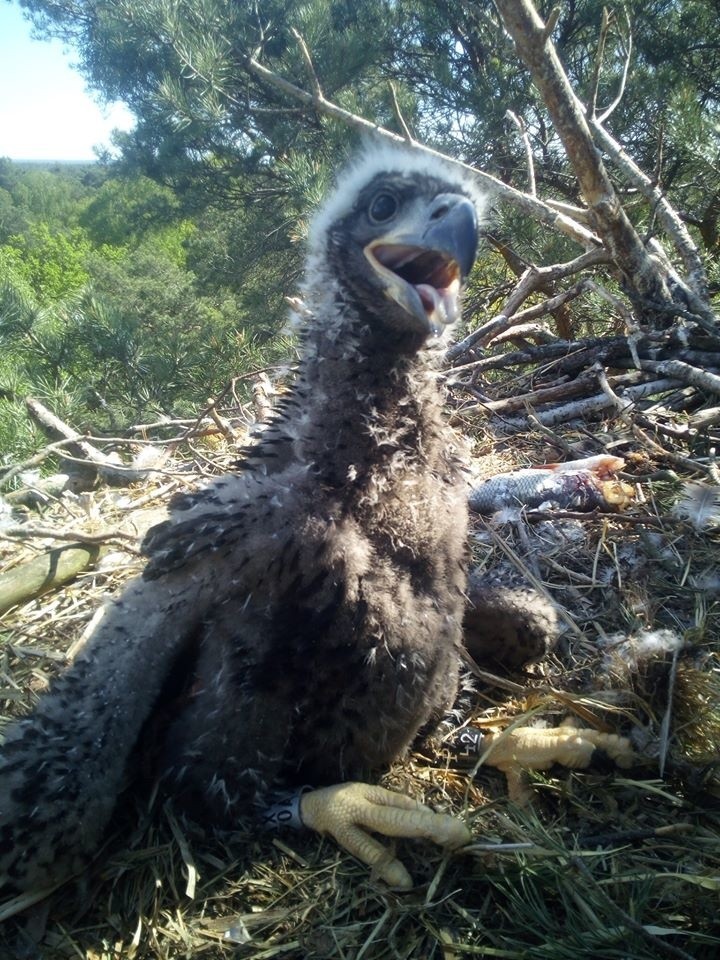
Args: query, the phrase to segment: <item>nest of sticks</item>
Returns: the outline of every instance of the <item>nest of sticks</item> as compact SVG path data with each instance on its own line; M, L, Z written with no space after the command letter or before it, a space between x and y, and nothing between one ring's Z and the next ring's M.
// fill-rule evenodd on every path
M53 958L336 958L585 958L715 957L718 947L717 895L720 888L720 660L717 480L709 450L716 418L710 401L694 404L695 424L672 400L685 389L675 381L652 411L604 406L587 420L548 425L524 407L525 423L507 426L511 389L500 382L491 401L458 391L452 417L473 439L475 456L484 475L605 451L626 459L622 480L636 488L634 504L621 513L560 510L474 518L471 539L474 567L507 582L531 583L559 608L563 630L557 649L542 662L510 674L470 665L475 690L470 722L494 727L526 722L554 724L566 718L631 736L641 759L636 770L553 771L532 776L532 803L520 808L508 799L500 773L461 765L449 754L416 752L388 772L384 783L467 819L473 829L473 845L452 857L420 842L404 842L402 854L418 884L410 894L390 892L349 857L315 835L260 833L250 821L229 832L209 833L176 815L171 804L126 799L105 845L84 877L22 913L23 902L0 905L2 955ZM89 558L62 581L43 580L35 596L15 597L0 616L0 713L5 721L30 709L84 636L99 605L142 567L137 545L148 527L159 520L169 495L231 468L254 415L228 395L190 423L145 425L123 438L85 440L103 453L121 451L114 470L136 470L131 487L98 483L82 492L47 493L36 480L36 499L18 495L3 519L0 549L3 577L27 569L51 551L81 550ZM665 426L662 435L642 424L649 415ZM163 451L150 465L139 456L150 447Z

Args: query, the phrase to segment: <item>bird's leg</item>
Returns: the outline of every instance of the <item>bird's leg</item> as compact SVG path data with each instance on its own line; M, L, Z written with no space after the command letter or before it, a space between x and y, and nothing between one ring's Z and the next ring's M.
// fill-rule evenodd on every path
M481 576L471 573L466 589L467 601L463 623L464 648L477 664L495 663L509 670L518 670L527 664L544 658L556 645L559 633L557 611L550 601L534 590L524 586L509 587L490 584Z
M524 774L530 770L545 770L557 764L573 769L584 769L590 765L597 751L604 753L621 768L629 768L635 760L631 744L627 738L589 728L577 728L568 720L555 729L522 727L497 733L482 733L475 728L464 728L449 743L450 749L469 757L482 758L485 764L499 769L506 775L510 799L518 803L526 803L530 797Z
M341 847L371 867L384 882L393 887L408 889L414 884L407 870L391 851L369 834L368 830L389 837L424 838L452 849L462 846L470 841L470 832L464 823L448 815L437 813L409 797L367 783L349 782L301 793L299 800L299 816L303 825L320 833L331 835ZM288 816L286 821L292 823L294 816Z

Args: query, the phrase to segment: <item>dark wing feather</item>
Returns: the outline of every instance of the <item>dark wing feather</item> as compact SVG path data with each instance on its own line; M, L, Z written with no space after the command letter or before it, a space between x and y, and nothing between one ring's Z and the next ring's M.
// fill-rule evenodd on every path
M247 521L246 515L248 507L239 507L231 516L224 511L215 515L208 514L179 523L168 520L150 529L142 542L141 550L149 559L143 573L144 580L154 580L172 571L183 567L203 554L220 551L238 541L238 534L246 527Z

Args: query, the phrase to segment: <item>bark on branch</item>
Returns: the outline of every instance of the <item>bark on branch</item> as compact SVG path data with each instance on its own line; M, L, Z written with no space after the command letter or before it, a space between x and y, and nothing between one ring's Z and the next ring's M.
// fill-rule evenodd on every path
M546 106L578 180L584 198L590 211L592 224L610 252L614 262L624 278L627 289L639 313L647 320L656 322L663 318L654 305L673 305L668 267L651 256L626 215L606 171L594 141L594 131L601 129L597 123L592 131L582 105L574 93L548 34L548 30L530 0L495 0L508 33L514 41L519 54L529 70Z
M19 566L0 576L0 614L4 613L12 607L22 604L74 579L80 572L98 560L103 548L98 544L82 544L76 543L54 549Z
M515 323L521 323L533 317L550 311L556 308L558 303L551 304L548 309L535 312L535 308L529 308L521 314L517 312L524 301L534 293L554 281L566 278L580 272L590 266L609 262L609 255L603 249L594 249L566 263L549 265L542 267L532 265L526 269L510 295L502 311L485 324L448 349L445 359L452 364L462 357L474 346L486 344L494 337ZM573 295L560 294L559 304L564 302ZM582 291L578 290L574 295Z
M511 203L545 225L564 233L586 248L599 247L601 242L596 234L564 212L560 212L538 198L509 186L498 179L473 167L412 140L412 147L460 166L471 174L490 192ZM333 118L359 130L401 145L408 145L407 139L332 102L317 90L312 94L288 81L262 64L252 56L246 56L245 65L249 72L284 95L298 101L314 111Z

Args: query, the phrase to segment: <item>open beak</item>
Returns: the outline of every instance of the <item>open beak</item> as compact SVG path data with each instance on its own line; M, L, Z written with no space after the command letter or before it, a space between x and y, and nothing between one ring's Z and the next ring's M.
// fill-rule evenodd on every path
M434 199L427 209L416 213L413 223L404 225L401 229L374 240L364 248L365 256L383 281L387 296L396 302L412 319L420 324L422 332L436 335L459 318L462 285L474 262L478 240L477 218L474 205L464 196L456 194L442 194Z

